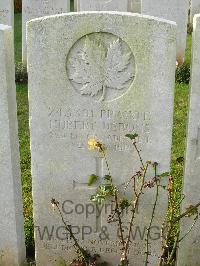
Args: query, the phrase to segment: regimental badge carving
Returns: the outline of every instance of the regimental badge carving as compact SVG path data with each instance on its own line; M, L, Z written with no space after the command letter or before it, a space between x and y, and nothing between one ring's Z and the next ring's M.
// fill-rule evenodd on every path
M112 34L106 33L93 33L83 37L77 41L71 49L67 57L67 74L70 81L77 92L86 97L90 97L99 101L109 101L118 98L124 94L133 82L135 75L135 59L131 50L123 40Z

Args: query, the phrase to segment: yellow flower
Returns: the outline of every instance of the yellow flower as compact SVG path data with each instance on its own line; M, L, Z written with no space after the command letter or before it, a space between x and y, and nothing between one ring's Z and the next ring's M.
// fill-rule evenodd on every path
M102 144L100 142L93 138L92 138L88 140L88 149L91 150L95 150L96 149L100 151L102 150Z
M59 206L59 203L56 199L52 198L51 203L53 209L54 209Z

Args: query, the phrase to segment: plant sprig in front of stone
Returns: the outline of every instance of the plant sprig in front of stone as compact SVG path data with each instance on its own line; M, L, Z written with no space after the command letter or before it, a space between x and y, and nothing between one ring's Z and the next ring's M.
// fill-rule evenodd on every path
M53 208L56 208L58 211L65 228L66 232L68 232L70 236L70 239L73 239L75 248L76 248L77 254L79 254L83 257L84 263L85 261L86 266L89 266L90 264L90 259L91 257L89 253L82 247L80 245L77 239L72 231L72 229L71 225L68 225L65 220L62 212L59 206L59 202L56 199L52 198L51 203Z
M135 150L137 154L140 165L139 170L134 173L132 177L125 184L125 191L129 186L133 187L133 194L132 200L125 198L120 199L119 191L117 187L114 183L111 173L106 155L105 148L99 141L92 139L88 142L90 149L97 149L102 154L105 161L107 167L108 175L104 175L104 184L101 184L97 189L95 194L91 196L92 202L101 203L108 198L112 197L114 201L115 205L114 211L109 215L108 220L109 223L118 222L119 234L122 247L121 250L121 254L120 265L129 265L128 253L129 251L131 239L131 233L134 226L140 199L144 193L145 189L154 187L156 183L157 186L156 201L155 201L149 226L147 230L147 235L146 240L147 244L146 257L147 262L150 253L149 248L149 239L150 229L153 221L158 198L158 194L159 178L162 177L157 175L157 163L153 163L150 161L144 162L137 144L137 134L127 134L126 137L130 139ZM122 220L123 210L130 208L131 215L130 222L129 220L128 234L126 235L123 228L123 224ZM146 179L147 173L150 167L154 168L155 176L151 180L147 182ZM92 185L91 179L92 175L89 179L89 184ZM92 179L95 183L98 177Z
M96 149L102 154L106 164L108 174L103 177L104 183L97 188L96 193L91 196L91 201L100 204L108 198L113 199L115 204L114 211L108 216L108 223L117 222L119 231L119 235L122 247L121 250L121 258L118 266L126 266L130 265L128 256L131 240L131 232L135 223L140 200L143 194L145 194L148 188L150 189L155 187L155 197L148 227L147 227L145 240L146 246L144 266L146 266L150 263L148 258L151 256L150 243L150 232L155 215L155 213L159 198L160 188L168 191L169 207L168 213L162 225L161 234L161 251L158 260L158 266L169 266L173 265L174 258L180 242L189 234L195 225L198 217L198 209L200 203L188 207L181 215L174 217L174 208L171 203L172 199L173 185L173 179L168 172L158 174L157 168L159 163L148 161L144 162L137 141L138 134L127 134L126 137L130 139L137 154L140 165L139 169L125 184L124 191L130 186L132 187L133 195L132 200L125 198L120 199L120 194L112 176L106 154L106 149L104 145L97 140L91 138L88 142L89 148L91 150ZM194 222L184 236L180 238L180 231L178 226L181 219L195 215ZM122 219L123 210L130 208L131 213L131 217L129 222L128 235L125 235ZM99 177L95 175L90 175L88 181L88 185L91 186ZM154 175L150 180L146 181L147 172L151 169L153 169ZM170 246L170 241L174 232L173 230L176 225L178 228L174 236L174 242L172 246ZM168 186L163 186L161 183L162 179L168 177Z

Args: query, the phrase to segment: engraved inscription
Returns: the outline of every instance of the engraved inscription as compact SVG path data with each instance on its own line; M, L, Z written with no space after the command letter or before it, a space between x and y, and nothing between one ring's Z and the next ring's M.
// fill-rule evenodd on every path
M116 99L124 94L133 82L135 75L135 60L133 54L127 44L123 40L112 34L108 33L93 33L83 37L77 41L70 51L67 58L67 73L68 77L76 91L81 94L99 101L110 100Z
M49 125L49 134L51 138L64 139L71 145L79 149L87 149L87 140L93 136L103 142L110 150L117 151L129 151L132 149L129 141L125 138L125 134L133 132L138 132L140 145L151 142L150 125L152 118L152 114L149 112L139 112L130 110L116 111L109 109L101 109L97 110L91 109L70 109L63 107L50 107L48 115Z
M24 12L28 18L34 18L42 16L46 16L56 14L61 14L65 12L64 8L60 6L60 8L58 5L54 5L48 1L40 1L42 2L38 3L38 7L36 4L35 6L33 5L29 6L31 5L24 6Z
M6 18L9 13L9 10L7 9L0 9L0 19L1 17Z
M81 242L85 249L89 249L92 253L101 253L106 254L104 253L110 254L114 253L116 254L120 254L121 245L120 241L114 240L116 241L106 240L104 241L100 240L96 240L90 239L92 240L84 240L84 242L80 240L80 244ZM58 244L44 241L42 246L46 249L50 249L52 250L54 249L58 250L73 251L73 246L71 241L67 240L65 240L66 244ZM133 242L131 248L131 254L134 255L143 255L144 257L144 253L145 245L138 242Z

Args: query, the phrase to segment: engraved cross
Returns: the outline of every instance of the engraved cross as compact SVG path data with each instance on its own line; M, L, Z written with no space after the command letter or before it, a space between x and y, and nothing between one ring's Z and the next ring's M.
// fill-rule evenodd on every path
M102 179L105 174L104 171L104 158L102 157L97 157L95 158L96 164L96 175L100 177ZM98 186L88 186L88 184L86 183L80 183L74 180L73 181L73 188L76 189L88 189L92 190L97 189ZM97 213L97 209L96 210L96 232L100 232L101 230L102 224L101 219L101 215L98 215ZM100 181L99 183L101 183ZM97 206L95 207L97 208Z

